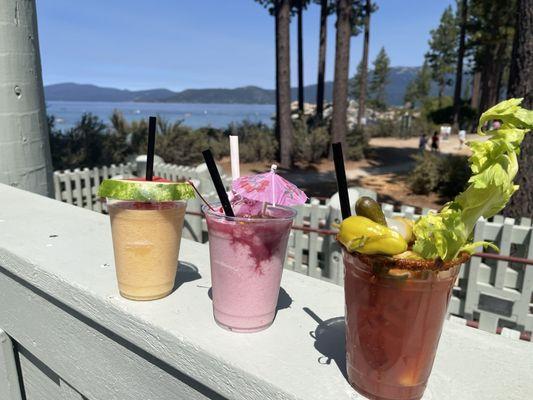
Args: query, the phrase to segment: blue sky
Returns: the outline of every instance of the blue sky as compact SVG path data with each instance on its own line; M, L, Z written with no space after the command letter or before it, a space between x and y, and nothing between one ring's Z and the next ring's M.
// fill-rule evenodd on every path
M39 0L37 4L40 44L45 84L64 82L91 83L103 86L133 89L144 89L162 87L177 90L189 88L236 87L250 84L268 88L274 88L274 19L253 0L159 0L155 1L135 0L99 0L83 1L61 0ZM372 61L380 48L384 45L393 66L417 66L422 64L430 30L438 25L440 16L447 4L454 4L455 0L378 0L379 10L372 16L370 58ZM304 77L306 85L316 82L317 69L319 6L313 4L304 14ZM326 80L333 79L334 35L335 15L329 18ZM362 55L362 34L352 39L350 62L352 75ZM292 84L296 85L296 22L291 27L291 60Z

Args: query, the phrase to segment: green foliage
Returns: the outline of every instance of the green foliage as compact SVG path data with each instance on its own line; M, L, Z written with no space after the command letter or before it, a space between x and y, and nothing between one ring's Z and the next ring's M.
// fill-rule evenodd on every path
M428 134L428 135L437 130L439 127L431 121L426 118L422 117L413 118L411 122L411 126L408 132L408 136L419 136L424 133Z
M419 194L426 195L437 189L439 181L439 163L440 157L429 153L425 153L422 155L416 157L416 165L415 167L409 176L408 182L411 189L415 194Z
M483 70L486 66L487 60L494 61L492 60L502 61L506 66L510 61L516 16L517 0L470 0L468 8L468 19L467 26L468 39L467 46L475 64L475 70ZM496 77L487 77L489 78L496 79ZM502 48L506 50L501 52Z
M370 79L369 92L371 99L369 102L370 105L379 110L383 110L386 109L386 86L388 82L388 78L390 66L390 60L385 51L383 46L373 62L374 69Z
M432 122L430 117L431 113L441 108L451 106L453 105L453 98L449 96L445 96L440 99L440 102L438 98L427 98L422 102L420 110L421 112L421 116L427 120Z
M451 74L455 71L455 67L457 54L458 32L458 24L452 9L449 5L442 14L439 26L435 29L430 31L431 37L429 41L430 49L426 55L426 58L431 69L433 79L436 81L439 87L439 96L441 98L445 87L452 84Z
M416 163L415 167L409 176L408 182L411 189L414 193L426 195L432 192L436 192L442 197L447 200L451 199L463 190L470 176L470 171L467 158L463 156L443 155L426 152L422 155L416 156Z
M363 67L362 60L358 64L356 73L349 81L349 94L351 98L355 99L359 99L360 93L361 79L362 71Z
M330 136L326 125L311 125L308 120L298 119L293 122L294 146L294 161L299 162L317 162L322 158L327 156Z
M346 140L348 149L346 155L347 159L352 160L359 160L364 158L366 150L369 148L369 135L363 127L359 127L355 126L352 130L348 131Z
M49 130L50 134L50 143L54 168L63 170L66 169L92 167L101 164L108 164L111 160L110 156L107 149L106 125L95 116L89 113L84 113L76 126L68 130L64 133L55 129L54 118L48 117Z
M120 112L114 111L110 118L109 126L92 114L83 114L76 126L64 132L56 130L53 117L48 117L53 167L58 170L99 166L114 163L122 163L136 155L146 153L148 130L147 120L127 122ZM157 127L156 147L155 152L167 162L182 165L197 165L203 162L202 151L209 147L216 158L221 158L229 155L229 145L227 137L230 133L238 135L240 140L241 161L246 162L275 160L278 145L272 129L261 123L243 122L231 125L226 129L207 127L195 129L182 125L182 121L171 123L159 116Z
M404 100L406 102L411 102L413 105L418 102L419 103L423 102L428 96L429 94L431 82L431 72L427 61L425 61L422 67L417 74L415 78L408 84L405 95Z
M278 147L277 141L275 137L274 130L261 123L253 123L245 121L238 124L232 124L229 128L227 132L239 136L240 159L242 162L271 161L275 159Z
M392 137L399 136L400 128L398 122L392 120L386 119L388 120L377 120L375 124L370 124L366 126L366 130L369 137Z
M428 120L438 125L443 124L453 124L453 111L454 113L453 105L443 107L439 108L433 110L428 113ZM460 116L459 125L463 127L471 126L475 120L477 116L477 110L473 109L467 101L462 101L460 107Z

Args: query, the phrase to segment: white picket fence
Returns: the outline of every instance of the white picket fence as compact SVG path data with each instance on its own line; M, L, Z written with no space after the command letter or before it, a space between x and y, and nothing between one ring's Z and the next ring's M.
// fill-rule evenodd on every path
M522 331L533 331L533 266L474 257L463 267L453 293L449 309L450 313L472 320L479 321L479 327L485 330L495 332L498 327L508 327ZM341 252L334 235L320 233L315 230L335 230L332 224L340 222L340 210L328 201L323 202L312 198L309 203L297 207L298 212L294 223L296 227L311 228L306 230L293 229L289 241L288 256L285 268L313 277L342 285L344 274ZM137 170L135 164L129 163L116 166L60 172L54 172L55 196L58 200L96 211L105 213L105 206L96 197L96 190L101 181L114 175L133 176ZM479 220L475 227L474 240L490 240L500 247L500 254L533 259L533 230L530 218L523 218L517 223L513 220L497 216L491 221ZM192 179L206 198L212 200L216 198L206 166L202 164L196 168L163 163L154 165L155 174L171 180ZM207 228L204 219L199 215L201 204L199 199L188 202L187 210L194 213L186 216L184 236L203 243L207 240ZM382 204L386 216L402 216L416 220L421 215L415 214L415 207L403 206L397 212L391 204ZM230 178L223 174L223 181L229 188ZM421 213L426 214L430 209L423 209Z

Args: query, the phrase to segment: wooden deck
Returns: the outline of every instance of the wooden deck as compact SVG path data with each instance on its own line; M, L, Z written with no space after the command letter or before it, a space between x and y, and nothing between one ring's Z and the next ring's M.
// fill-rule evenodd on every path
M149 302L132 302L120 297L116 287L112 247L108 217L103 215L0 184L0 329L5 333L0 333L0 399L21 400L16 379L21 380L26 400L86 399L91 400L166 399L284 399L321 400L363 399L349 385L343 375L344 361L344 303L342 287L289 271L284 271L278 315L272 327L261 333L244 335L224 331L215 324L211 311L208 246L188 240L182 242L179 277L176 290L165 299ZM526 399L533 393L533 344L515 340L474 329L452 322L446 322L433 373L424 399ZM322 335L314 335L319 326Z

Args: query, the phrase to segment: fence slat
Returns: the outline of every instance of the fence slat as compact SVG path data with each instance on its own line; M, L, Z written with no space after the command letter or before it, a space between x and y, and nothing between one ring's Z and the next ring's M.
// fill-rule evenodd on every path
M294 243L294 261L292 269L295 270L302 265L303 253L302 243L303 235L303 231L293 231ZM299 211L295 218L294 223L296 225L301 226L303 222L303 215ZM298 207L298 211L299 209L302 207Z
M70 171L66 172L65 172L64 176L65 188L65 196L64 198L68 204L74 204L73 197L72 185L72 181L71 179L72 175Z
M62 194L61 187L60 175L57 171L53 173L54 191L55 199L61 201L62 199L61 192Z
M83 183L84 187L83 188L83 192L85 200L85 204L84 208L88 209L93 210L93 197L92 193L91 176L90 170L88 168L84 168L83 173L82 171Z
M75 205L80 206L78 207L83 207L83 201L82 186L81 181L80 170L76 168L73 172L72 176L74 180L74 193Z
M93 178L94 186L91 190L92 196L94 196L94 207L93 209L98 212L102 212L102 204L97 194L98 189L100 185L100 173L99 169L95 167L92 172Z
M311 232L308 234L309 238L308 263L308 275L316 278L320 278L322 274L321 270L318 264L318 233L315 232ZM315 229L319 228L319 201L316 199L312 199L311 202L310 207L306 207L310 210L310 227Z

